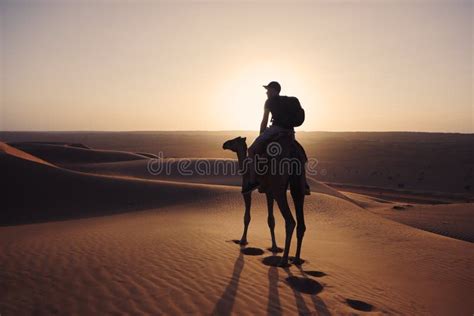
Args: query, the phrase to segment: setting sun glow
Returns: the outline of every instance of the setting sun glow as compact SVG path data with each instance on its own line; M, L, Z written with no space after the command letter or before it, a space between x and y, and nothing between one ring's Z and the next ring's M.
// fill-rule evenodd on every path
M1 1L0 6L0 36L2 97L0 107L0 130L258 130L265 96L262 85L274 80L282 84L282 94L298 96L308 117L299 130L356 131L381 131L388 130L473 132L472 89L472 1L399 1L278 3L270 6L265 2L182 2L31 2Z
M214 94L215 98L213 102L214 109L213 111L216 115L215 119L224 121L231 126L236 126L236 129L249 130L254 130L259 126L261 118L263 114L263 106L266 99L266 90L261 86L273 80L278 79L282 86L281 94L286 95L293 95L297 96L302 104L307 104L306 110L310 119L317 114L317 109L323 107L317 98L318 94L317 91L312 91L305 77L305 72L301 70L297 63L284 65L265 60L247 65L229 72L229 79L222 82L218 85Z

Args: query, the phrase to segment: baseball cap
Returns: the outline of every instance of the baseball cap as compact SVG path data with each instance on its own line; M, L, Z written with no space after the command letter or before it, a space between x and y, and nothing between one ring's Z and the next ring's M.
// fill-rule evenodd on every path
M271 81L268 85L263 85L264 88L267 89L271 88L274 89L279 92L281 91L281 87L279 83L275 81Z

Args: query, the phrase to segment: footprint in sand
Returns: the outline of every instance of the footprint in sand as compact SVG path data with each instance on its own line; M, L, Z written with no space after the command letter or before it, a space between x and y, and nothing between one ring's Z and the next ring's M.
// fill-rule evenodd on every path
M346 303L352 308L356 310L361 311L368 312L373 310L373 306L371 304L358 300L350 299L346 299Z
M259 248L247 247L249 248L245 248L241 249L241 253L245 254L243 255L257 256L261 255L265 252L261 249Z
M289 276L291 277L286 278L286 280L291 287L295 290L302 293L307 294L314 295L319 293L323 290L323 286L319 283L318 282L308 278L303 277Z
M326 276L327 274L323 272L319 271L303 271L304 273L313 277L317 277L318 278Z

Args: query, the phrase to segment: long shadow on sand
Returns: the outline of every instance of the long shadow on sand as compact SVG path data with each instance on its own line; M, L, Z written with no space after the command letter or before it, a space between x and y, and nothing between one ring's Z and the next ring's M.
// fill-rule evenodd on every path
M311 295L311 298L315 309L322 315L331 315L326 305L322 299L316 295ZM303 276L304 276L303 279L307 280L311 280L317 284L316 288L320 286L321 287L318 293L323 290L323 286L321 285L317 282L306 277L308 276L305 275L314 275L312 276L318 275L318 277L323 277L321 276L327 275L323 272L315 271L311 271L309 272L311 273L307 273L300 267L302 266L297 266ZM313 285L309 287L314 290L315 286ZM313 273L310 272L316 272L318 272L313 274Z
M241 251L234 265L233 273L231 278L224 292L219 300L216 304L212 313L212 315L231 315L237 292L239 283L240 276L244 266L244 255Z
M306 304L301 293L309 294L313 303L315 310L321 315L331 315L324 302L317 295L323 290L323 286L319 283L307 277L305 272L298 265L297 267L303 276L303 277L294 276L288 266L283 269L287 274L288 276L286 280L293 291L297 308L299 314L311 314L310 310ZM279 274L277 266L282 256L270 256L263 259L262 261L265 265L270 266L268 274L269 280L269 298L267 310L268 314L282 315L282 314L277 285Z
M278 285L279 273L277 267L270 267L268 271L269 290L267 310L267 315L282 315L282 311L281 306L278 289Z

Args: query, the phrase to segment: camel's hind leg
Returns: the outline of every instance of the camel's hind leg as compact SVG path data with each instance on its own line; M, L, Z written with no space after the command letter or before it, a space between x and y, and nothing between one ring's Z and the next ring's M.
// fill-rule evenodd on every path
M292 262L296 265L299 265L303 263L301 256L301 251L302 243L304 235L306 229L304 217L304 201L305 195L304 186L304 182L301 182L300 179L296 179L294 185L290 185L291 193L294 203L297 222L296 232L297 238L297 247L294 261Z
M275 194L275 200L276 200L282 215L285 221L285 230L286 234L285 243L285 247L282 258L278 266L288 266L288 258L291 241L295 226L295 221L291 213L288 203L286 195L286 187L285 190L279 190L278 194Z
M246 245L248 244L247 239L247 233L248 229L251 219L250 213L251 205L251 194L243 194L244 201L245 205L244 222L244 230L240 242L241 245Z
M270 249L273 253L278 251L278 249L276 241L274 229L275 227L275 220L273 212L273 208L274 202L273 195L270 193L266 193L268 216L267 220L271 235L272 243L272 245Z

